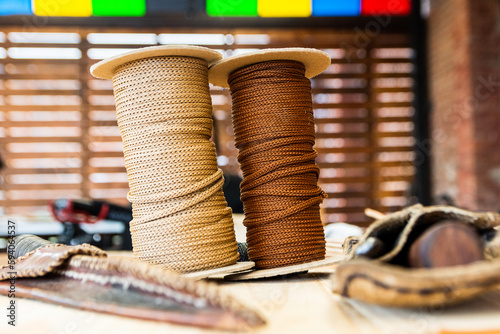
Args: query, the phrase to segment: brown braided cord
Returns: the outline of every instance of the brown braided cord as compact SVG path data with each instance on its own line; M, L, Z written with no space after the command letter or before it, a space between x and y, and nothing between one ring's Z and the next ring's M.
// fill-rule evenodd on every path
M118 123L123 141L125 160L130 189L128 197L133 207L133 219L130 225L135 256L142 260L180 272L188 272L220 267L236 263L238 256L231 210L227 205L222 190L224 181L222 171L217 168L215 146L210 140L213 125L211 116L212 110L208 84L208 67L205 60L178 56L146 58L125 64L118 68L113 78Z
M320 217L319 205L325 196L324 192L317 185L319 170L315 162L316 153L313 148L315 138L310 81L306 78L304 65L296 61L280 60L254 64L235 71L229 77L233 105L232 116L236 145L239 150L238 158L243 174L243 180L241 184L241 198L244 204L245 218L244 223L247 228L247 239L249 258L255 262L257 268L268 269L320 260L325 257L325 242L323 228Z

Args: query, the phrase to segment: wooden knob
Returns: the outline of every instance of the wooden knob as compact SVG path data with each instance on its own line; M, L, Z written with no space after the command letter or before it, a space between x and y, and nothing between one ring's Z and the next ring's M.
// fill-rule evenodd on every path
M444 267L462 265L483 259L483 247L478 233L471 227L463 223L455 221L448 220L439 223L428 229L411 245L408 257L408 262L410 267L427 268Z

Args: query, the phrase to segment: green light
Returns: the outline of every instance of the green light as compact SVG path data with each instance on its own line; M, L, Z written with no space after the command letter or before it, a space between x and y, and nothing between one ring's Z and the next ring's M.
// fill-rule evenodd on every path
M118 2L106 0L92 0L92 4L93 16L144 16L146 13L146 7L145 0L122 0Z
M206 11L209 16L257 16L257 0L207 0L206 5Z

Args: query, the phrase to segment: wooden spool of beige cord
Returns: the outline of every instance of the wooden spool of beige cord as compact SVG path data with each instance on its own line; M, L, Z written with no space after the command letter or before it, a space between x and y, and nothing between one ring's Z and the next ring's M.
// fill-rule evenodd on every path
M149 47L122 54L102 61L90 69L95 78L112 79L117 111L117 119L124 146L125 163L130 189L128 197L133 209L133 219L130 224L135 258L182 273L196 273L197 278L207 277L201 272L209 270L207 274L235 272L253 267L252 263L237 263L238 255L231 209L227 207L222 190L224 182L221 170L217 167L215 147L210 138L212 134L212 109L208 83L208 66L223 57L217 52L203 47L178 45Z

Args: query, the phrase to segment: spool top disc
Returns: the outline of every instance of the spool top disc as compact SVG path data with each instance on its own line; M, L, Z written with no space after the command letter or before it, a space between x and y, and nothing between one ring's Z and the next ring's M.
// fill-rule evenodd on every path
M265 49L253 52L229 57L219 61L209 68L209 80L212 84L226 88L230 86L227 81L230 74L240 68L256 63L274 60L293 60L298 61L304 64L306 69L305 74L306 78L311 78L323 72L331 63L331 58L327 53L316 49L306 48L277 48L273 49Z
M91 74L95 77L103 79L112 79L115 72L118 67L128 62L146 58L168 56L181 56L197 58L206 60L209 66L218 60L222 59L222 55L218 52L205 47L188 45L166 45L162 46L158 46L146 47L117 55L103 60L93 65L90 70Z

